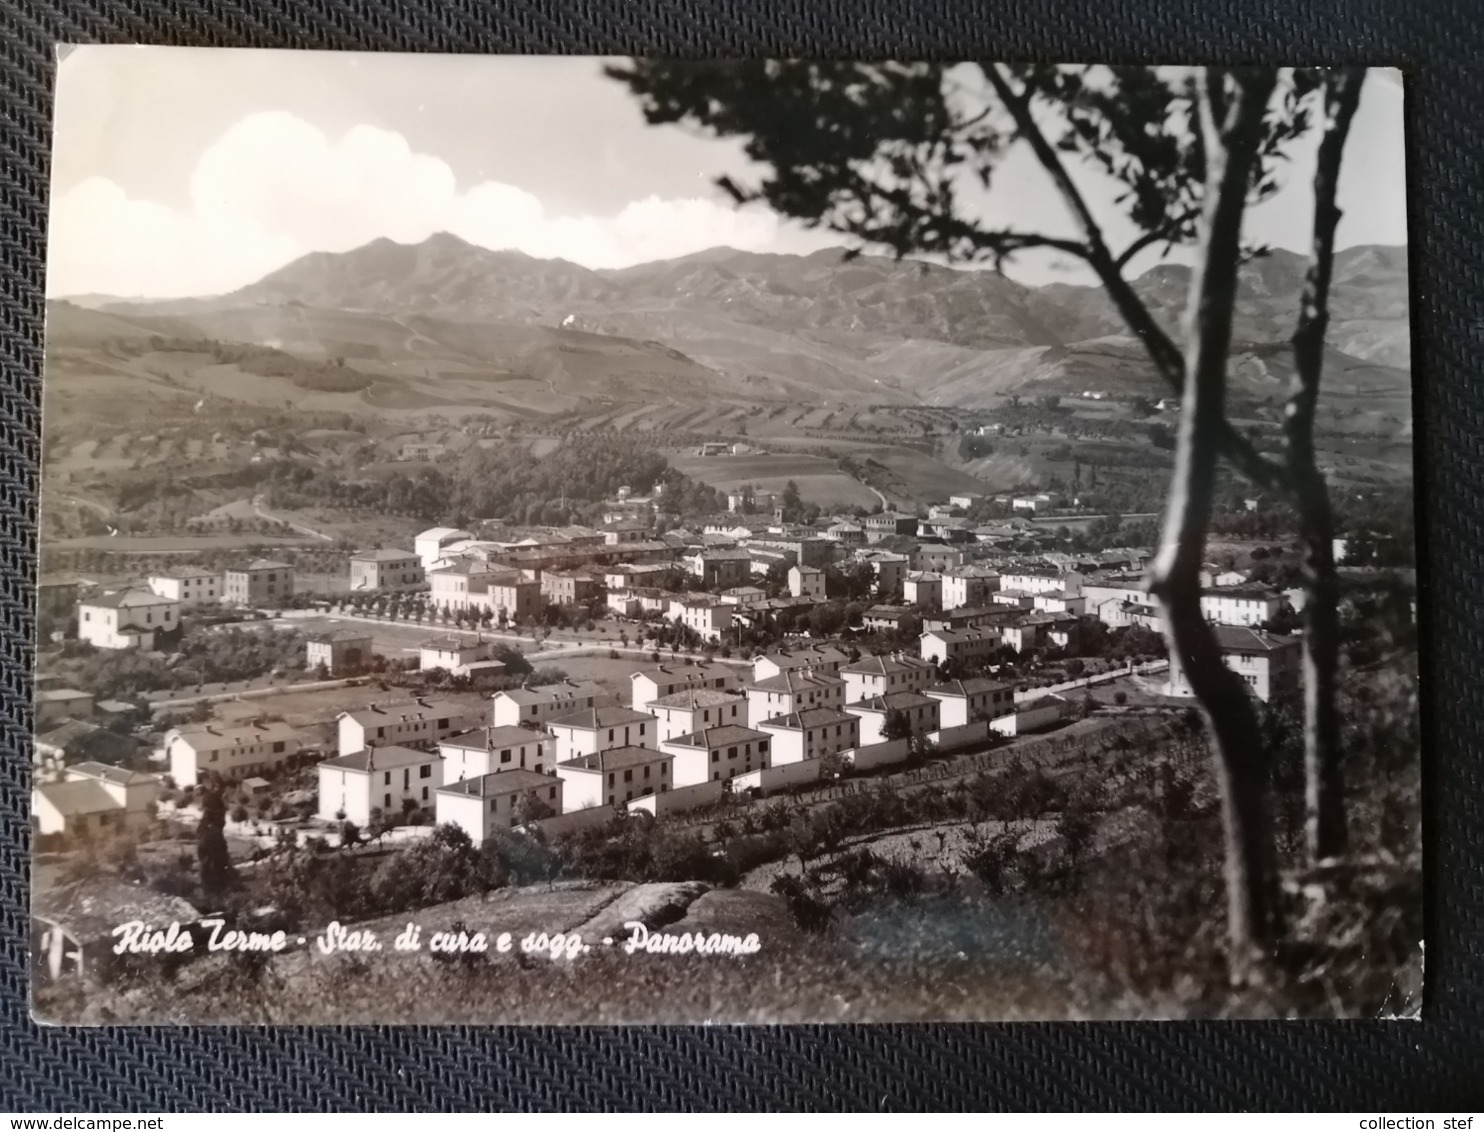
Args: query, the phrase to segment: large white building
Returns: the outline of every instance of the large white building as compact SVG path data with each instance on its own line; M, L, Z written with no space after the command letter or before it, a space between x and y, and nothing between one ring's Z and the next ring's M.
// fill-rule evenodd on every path
M521 769L545 772L553 761L551 753L556 741L546 733L522 727L490 726L440 740L438 751L444 762L444 782L449 783L510 769Z
M889 721L895 714L906 720L913 737L919 738L940 729L940 702L916 691L899 691L871 697L846 706L845 711L860 718L860 746L869 746L888 741L886 733Z
M1284 601L1282 594L1262 586L1233 586L1221 588L1211 588L1203 590L1200 601L1201 612L1209 623L1256 628L1273 619L1282 608Z
M1292 694L1299 689L1302 657L1302 643L1300 637L1275 635L1258 629L1217 624L1213 629L1226 666L1237 674L1258 699L1267 702ZM1167 690L1171 696L1190 697L1193 693L1177 653L1171 653Z
M562 793L564 784L559 777L513 768L447 785L435 792L435 819L438 824L452 824L464 830L475 844L483 844L501 832L508 832L536 813L548 816L564 813Z
M704 689L734 689L740 681L736 668L714 663L694 663L677 665L661 665L631 673L631 707L642 712L647 704L676 692L691 688Z
M222 595L222 575L199 567L186 566L150 575L148 579L148 587L155 595L178 602L183 609L221 601Z
M90 596L78 602L78 638L99 648L115 650L134 648L149 650L155 648L156 635L175 631L180 625L180 603L143 588L127 588L118 591Z
M759 722L755 729L772 737L771 759L774 766L793 763L859 747L860 721L857 716L834 708L814 707L780 715Z
M414 538L414 551L425 572L431 570L444 556L447 550L452 544L473 539L473 533L464 530L444 527L436 527L423 531Z
M920 647L922 659L941 665L951 661L972 665L987 661L996 656L1004 645L1000 630L993 627L984 628L948 629L931 630L922 634Z
M595 682L567 682L559 684L535 686L503 690L492 695L493 721L496 726L511 727L520 725L540 726L549 719L596 707L612 704L615 699Z
M1048 591L1059 590L1070 593L1081 591L1068 584L1068 576L1061 571L1051 568L1021 568L1001 572L999 589L1034 595Z
M941 594L940 607L944 610L985 605L990 599L990 595L1002 587L1002 579L998 571L982 566L970 565L957 567L944 572L941 577Z
M734 606L713 598L701 597L689 597L670 602L669 619L677 621L698 635L702 641L718 643L732 627Z
M771 766L770 755L771 737L762 731L736 725L724 725L673 738L660 745L660 750L674 756L674 784L677 788L712 781L727 781L739 774Z
M619 747L592 754L579 756L556 765L556 774L564 783L563 799L568 811L574 811L604 806L619 807L636 798L667 792L672 787L674 755L646 747Z
M904 691L916 691L937 680L936 668L932 662L904 654L865 657L840 669L845 682L845 701L847 705L874 696Z
M131 771L121 767L84 761L64 769L62 780L34 785L32 797L32 818L37 834L101 835L143 829L153 821L160 784L156 775Z
M503 663L492 659L494 647L493 642L451 635L421 642L419 649L419 671L445 670L454 676L466 676L476 672L498 673L506 667Z
M319 817L325 821L348 820L364 828L371 822L374 810L389 816L399 815L410 808L405 803L412 802L415 809L435 806L434 794L443 784L444 762L438 753L395 745L371 747L321 762L318 766L318 787Z
M657 722L657 737L659 742L708 727L727 723L748 724L748 702L740 692L728 690L688 688L650 702L645 707Z
M837 675L805 669L793 669L746 686L748 704L746 723L755 728L764 720L814 707L839 708L845 701L845 680Z
M1015 705L1013 685L1007 684L984 678L972 678L951 681L925 688L922 694L939 702L939 721L942 728L962 727L981 719L990 719L1013 712Z
M849 660L849 655L832 645L803 645L773 652L754 658L753 676L755 681L761 681L791 670L807 669L817 673L837 673Z
M590 709L549 720L546 726L555 738L554 757L558 763L583 755L623 746L640 746L653 748L656 744L658 724L654 717L646 713L615 705Z
M338 750L340 754L352 754L370 745L410 745L435 743L447 737L471 730L484 722L480 708L462 700L419 700L390 704L375 704L338 715Z
M417 553L388 548L358 551L349 557L349 585L352 592L401 591L418 588L425 583L425 566Z
M173 729L165 734L164 749L171 775L178 786L193 787L211 771L226 779L238 779L260 774L271 769L297 753L303 745L301 734L285 722L249 723L235 725L205 724Z
M824 569L794 564L788 571L788 585L791 596L821 601L826 599L826 578Z

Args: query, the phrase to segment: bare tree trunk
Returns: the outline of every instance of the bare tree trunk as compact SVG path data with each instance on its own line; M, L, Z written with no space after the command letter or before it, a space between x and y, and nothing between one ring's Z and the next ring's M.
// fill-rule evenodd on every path
M1365 70L1350 68L1328 75L1323 85L1324 117L1314 180L1315 207L1311 254L1298 325L1292 340L1295 363L1284 423L1288 477L1295 496L1305 548L1304 650L1305 842L1311 863L1343 853L1348 843L1338 717L1335 699L1339 657L1338 580L1333 550L1334 524L1326 482L1316 463L1313 432L1322 371L1336 228L1342 214L1336 204L1338 174L1350 125L1358 104Z
M1244 211L1267 102L1276 81L1272 72L1236 75L1214 68L1201 78L1200 111L1207 170L1197 257L1187 313L1188 350L1175 467L1160 551L1151 570L1150 587L1162 605L1172 666L1178 663L1205 715L1213 736L1225 834L1228 937L1233 978L1244 982L1270 951L1279 929L1278 888L1269 803L1270 765L1252 701L1242 680L1226 666L1216 636L1200 611L1201 579L1222 431L1227 424L1224 400Z

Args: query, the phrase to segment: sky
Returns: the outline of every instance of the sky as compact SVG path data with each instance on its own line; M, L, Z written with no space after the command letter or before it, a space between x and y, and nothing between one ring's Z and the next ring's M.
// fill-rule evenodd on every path
M607 268L678 256L721 244L751 251L804 254L846 241L836 233L809 230L756 205L740 210L714 184L722 173L755 180L759 170L744 155L741 141L705 138L678 126L648 126L629 91L601 74L602 61L590 58L443 56L108 46L60 48L54 128L48 294L162 298L223 293L245 285L311 251L345 251L383 236L406 244L446 230L479 245ZM1395 71L1369 75L1342 168L1338 246L1406 243L1401 82ZM980 207L992 222L1071 236L1076 231L1058 196L1023 145L1007 156ZM1309 240L1313 146L1295 151L1280 194L1248 213L1248 238L1302 252ZM1006 272L1024 282L1083 281L1070 266L1046 255L1019 260ZM1091 178L1083 183L1096 213L1116 213L1108 187ZM1115 224L1108 231L1114 245L1132 235ZM1137 270L1158 261L1153 250L1134 263Z

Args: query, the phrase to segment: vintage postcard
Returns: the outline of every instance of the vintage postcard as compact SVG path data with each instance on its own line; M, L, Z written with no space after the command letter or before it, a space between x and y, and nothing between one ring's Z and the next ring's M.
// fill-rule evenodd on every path
M50 231L32 810L34 1014L55 1024L756 1022L1099 1018L1416 1016L1423 960L1411 378L1401 79L1395 71L430 56L93 46L59 49Z

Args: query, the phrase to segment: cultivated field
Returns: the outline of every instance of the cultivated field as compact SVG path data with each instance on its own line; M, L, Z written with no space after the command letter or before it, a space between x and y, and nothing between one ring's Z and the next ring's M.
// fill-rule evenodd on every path
M839 470L834 462L822 457L781 453L701 457L693 454L672 454L669 461L683 474L706 483L721 491L735 490L749 484L758 492L781 493L790 479L796 483L803 499L826 508L871 507L880 499L867 487Z

